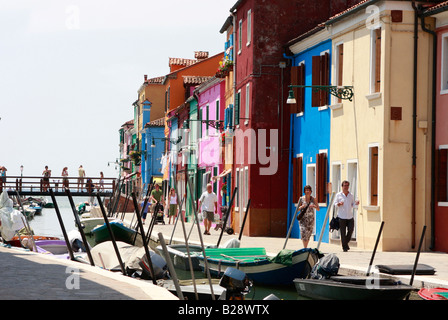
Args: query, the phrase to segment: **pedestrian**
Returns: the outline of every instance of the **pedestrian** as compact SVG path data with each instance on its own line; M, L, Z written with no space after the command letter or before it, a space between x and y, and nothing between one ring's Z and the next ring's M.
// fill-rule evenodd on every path
M160 205L159 203L163 202L163 193L161 189L160 191L160 187L157 183L156 185L155 183L154 190L151 191L150 198L152 204L150 208L150 212L153 214L158 214L158 212L155 212L155 210L158 203L159 205L159 212L160 210Z
M177 205L178 207L177 200L177 196L174 188L172 188L170 189L169 200L169 220L168 224L172 223L171 222L171 218L173 218L173 224L175 219L175 218L177 215Z
M212 222L214 222L214 215L217 211L217 196L212 190L212 186L209 182L207 185L206 191L202 193L201 197L200 197L198 206L199 208L199 212L203 211L204 223L205 230L203 235L210 235L210 230Z
M6 171L7 171L6 167L2 166L0 168L1 179L0 186L0 190L3 190L3 187L7 188L6 187Z
M320 208L316 199L312 195L312 189L310 185L306 185L304 188L304 196L301 196L298 203L298 210L306 209L306 211L299 223L300 227L300 233L302 241L304 248L307 248L309 241L314 229L315 219L315 210L319 212Z
M45 169L42 174L43 174L43 179L42 188L44 192L47 192L50 185L49 180L51 176L51 170L48 169L48 166L45 166Z
M86 176L85 171L82 165L81 164L78 170L78 192L80 192L82 190L84 182L84 177Z
M145 224L146 217L150 207L150 203L149 198L148 198L145 197L142 202L140 206L141 206L143 210L142 217L142 223ZM143 208L146 199L148 199L148 200L145 207Z
M61 175L63 179L63 184L64 188L69 189L69 182L68 178L67 178L69 174L68 173L68 168L66 167L64 167L62 172Z
M359 204L359 201L355 200L353 194L349 192L350 183L346 180L342 182L342 192L337 193L334 201L334 205L338 207L338 211L339 225L341 237L341 242L343 251L346 252L350 250L349 243L351 239L354 229L354 225L353 208Z
M104 176L103 172L100 172L99 188L99 191L104 191Z

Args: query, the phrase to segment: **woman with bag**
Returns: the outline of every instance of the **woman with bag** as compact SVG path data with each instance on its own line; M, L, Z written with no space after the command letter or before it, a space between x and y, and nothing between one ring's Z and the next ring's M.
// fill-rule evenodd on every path
M319 212L320 208L315 198L311 196L312 192L312 189L310 185L305 185L304 190L305 195L300 198L298 204L298 209L301 211L297 218L299 221L301 238L303 243L304 248L307 248L310 238L313 232L315 219L314 208Z

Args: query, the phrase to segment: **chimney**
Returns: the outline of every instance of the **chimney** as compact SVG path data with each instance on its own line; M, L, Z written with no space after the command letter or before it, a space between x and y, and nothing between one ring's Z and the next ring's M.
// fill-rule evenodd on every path
M200 60L207 59L209 55L209 52L203 51L195 51L195 59Z

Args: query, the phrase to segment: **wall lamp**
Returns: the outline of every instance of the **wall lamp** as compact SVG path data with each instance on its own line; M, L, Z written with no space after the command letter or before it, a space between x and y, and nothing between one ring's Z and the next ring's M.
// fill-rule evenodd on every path
M353 86L327 86L321 85L323 86L317 85L312 86L298 85L290 85L289 88L290 88L287 101L287 104L295 104L296 100L292 88L312 88L313 92L324 91L334 96L339 99L352 101L354 93L353 90Z
M200 121L200 122L208 125L209 126L219 130L224 128L224 121L222 120L200 120L192 119L188 119L184 121L183 128L186 132L190 132L189 122L192 121Z
M155 144L155 139L163 140L164 141L168 141L172 144L176 145L179 144L182 140L182 136L178 136L180 137L178 139L162 138L154 138L153 136L152 141L151 148L155 148L156 147Z

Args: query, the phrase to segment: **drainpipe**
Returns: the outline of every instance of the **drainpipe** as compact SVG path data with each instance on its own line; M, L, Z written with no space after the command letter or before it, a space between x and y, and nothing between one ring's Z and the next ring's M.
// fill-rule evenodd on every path
M432 110L431 141L431 202L430 206L431 214L431 235L430 250L434 251L435 243L435 236L434 232L435 218L435 157L435 149L436 145L435 141L436 133L436 98L437 68L437 52L438 48L437 41L437 33L427 28L425 24L425 16L421 15L421 26L423 31L428 33L433 36L433 56L432 93Z
M416 236L415 232L416 226L416 142L416 138L417 104L417 69L418 47L418 11L414 1L412 1L412 6L414 10L414 52L413 75L413 98L412 96L413 104L413 127L412 160L412 220L411 224L412 232L412 241L411 246L413 250L415 247Z

